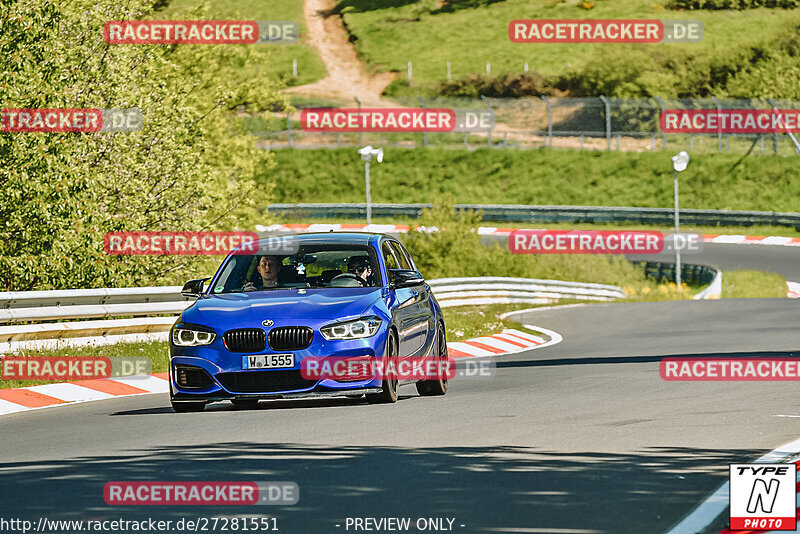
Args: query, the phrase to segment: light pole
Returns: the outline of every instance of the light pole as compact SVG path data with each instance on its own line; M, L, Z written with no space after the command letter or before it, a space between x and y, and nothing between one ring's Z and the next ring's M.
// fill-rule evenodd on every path
M370 182L370 162L374 156L377 156L377 162L381 163L383 159L383 148L373 148L370 144L358 150L358 152L361 156L361 158L365 163L366 200L366 207L367 225L371 224L371 205Z
M672 157L674 184L674 208L675 230L674 240L676 260L675 275L677 291L681 293L681 269L680 250L678 244L679 222L679 195L678 174L687 168L689 161L689 155L686 151L682 151L677 155Z

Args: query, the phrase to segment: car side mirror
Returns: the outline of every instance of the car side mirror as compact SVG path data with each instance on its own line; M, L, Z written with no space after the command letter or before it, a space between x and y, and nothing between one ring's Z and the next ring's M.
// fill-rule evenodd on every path
M416 286L424 283L425 281L422 275L418 271L401 269L389 269L390 288L397 289Z
M204 282L211 279L209 277L207 278L197 279L186 282L181 291L181 295L187 297L199 298L203 294Z

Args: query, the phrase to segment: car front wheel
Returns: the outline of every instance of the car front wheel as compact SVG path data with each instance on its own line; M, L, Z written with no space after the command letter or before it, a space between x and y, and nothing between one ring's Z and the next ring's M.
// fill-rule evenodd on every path
M365 395L369 403L395 403L398 399L397 391L398 381L395 372L397 368L398 354L398 344L394 333L390 333L387 342L387 349L384 374L389 376L384 376L382 384L383 390L379 393L372 393Z
M420 396L438 396L446 394L448 385L447 376L441 376L434 380L418 381L415 385ZM435 356L437 364L444 368L447 362L448 355L446 341L445 330L441 323L437 329L436 339Z

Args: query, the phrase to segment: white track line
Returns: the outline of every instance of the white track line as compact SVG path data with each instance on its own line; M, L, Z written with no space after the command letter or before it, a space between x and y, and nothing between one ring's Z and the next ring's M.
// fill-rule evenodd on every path
M581 303L576 303L574 304L569 304L553 306L545 306L512 311L504 313L498 316L500 319L504 319L511 315L532 312L546 311L560 309L579 307L587 306L589 304ZM599 304L594 304L595 307Z
M712 494L665 534L693 534L701 532L709 526L729 506L729 482L727 481ZM800 452L800 438L781 446L759 458L753 463L780 463Z
M538 346L537 348L542 348L558 344L563 340L563 337L558 333L554 331L537 326L533 325L524 324L523 326L528 329L540 332L550 337L550 340Z

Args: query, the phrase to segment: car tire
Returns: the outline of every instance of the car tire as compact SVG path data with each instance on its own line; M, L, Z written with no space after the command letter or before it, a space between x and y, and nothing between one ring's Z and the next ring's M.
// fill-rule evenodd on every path
M440 396L446 394L448 386L448 381L446 377L442 377L435 380L418 381L415 385L420 396ZM448 357L444 325L440 324L437 330L435 342L435 353L437 361L445 361Z
M171 402L173 408L175 412L180 413L202 412L204 410L206 403L204 402Z
M366 394L367 402L376 404L381 403L395 403L398 399L397 391L398 381L396 377L384 377L382 384L382 391L379 393L374 393ZM385 369L397 369L398 349L397 337L391 332L387 340L386 365Z
M235 408L240 409L254 409L258 406L259 399L232 399L231 401Z

